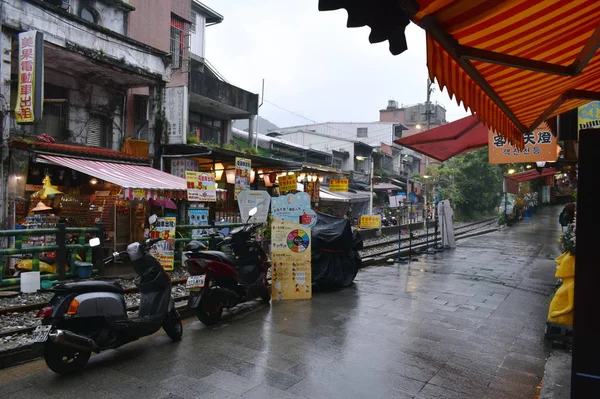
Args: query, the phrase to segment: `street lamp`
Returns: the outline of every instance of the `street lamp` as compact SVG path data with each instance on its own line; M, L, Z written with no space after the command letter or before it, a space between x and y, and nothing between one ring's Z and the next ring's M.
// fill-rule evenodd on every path
M512 169L509 169L507 173L510 175L514 174L516 172L515 169L511 168Z
M422 127L422 125L420 124L416 124L415 127L416 129L420 130Z

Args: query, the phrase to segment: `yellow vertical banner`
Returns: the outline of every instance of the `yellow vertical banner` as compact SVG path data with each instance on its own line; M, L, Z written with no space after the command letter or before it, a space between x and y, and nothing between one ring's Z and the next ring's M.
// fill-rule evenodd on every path
M287 175L278 177L279 187L280 194L281 193L298 190L297 189L297 179L295 174L289 174Z
M273 219L271 236L272 244L272 300L305 299L310 299L312 295L311 250L311 232L310 228L297 223L277 219Z

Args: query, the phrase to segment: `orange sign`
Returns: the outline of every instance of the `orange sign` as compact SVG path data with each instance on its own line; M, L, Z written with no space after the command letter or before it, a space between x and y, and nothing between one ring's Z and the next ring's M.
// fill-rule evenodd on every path
M556 162L560 151L560 147L558 147L556 138L544 124L537 128L531 133L524 135L524 141L525 147L522 151L513 146L503 137L494 133L491 129L489 132L489 164L496 164L523 163L542 161L549 162Z

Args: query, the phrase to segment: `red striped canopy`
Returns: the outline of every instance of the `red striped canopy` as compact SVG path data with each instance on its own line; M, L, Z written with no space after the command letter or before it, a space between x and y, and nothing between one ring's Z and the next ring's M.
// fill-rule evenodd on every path
M125 198L133 199L135 198L156 199L162 197L184 199L187 188L186 180L159 170L146 166L106 162L40 154L37 156L55 164L69 168L88 175L114 184L124 188L124 192Z

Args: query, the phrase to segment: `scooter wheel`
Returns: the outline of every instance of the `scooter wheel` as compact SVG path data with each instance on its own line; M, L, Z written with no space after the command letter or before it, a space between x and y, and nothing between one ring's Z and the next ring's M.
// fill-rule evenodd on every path
M208 301L203 298L200 303L197 309L197 316L200 321L204 324L208 326L215 325L220 321L223 311L223 307L219 304L212 303Z
M180 315L175 309L169 313L163 322L163 328L165 332L172 340L172 341L177 342L181 340L183 333L183 329Z
M80 372L87 363L92 353L88 351L82 351L61 345L58 345L50 341L46 341L44 349L44 359L48 367L54 372L60 375L68 375Z

